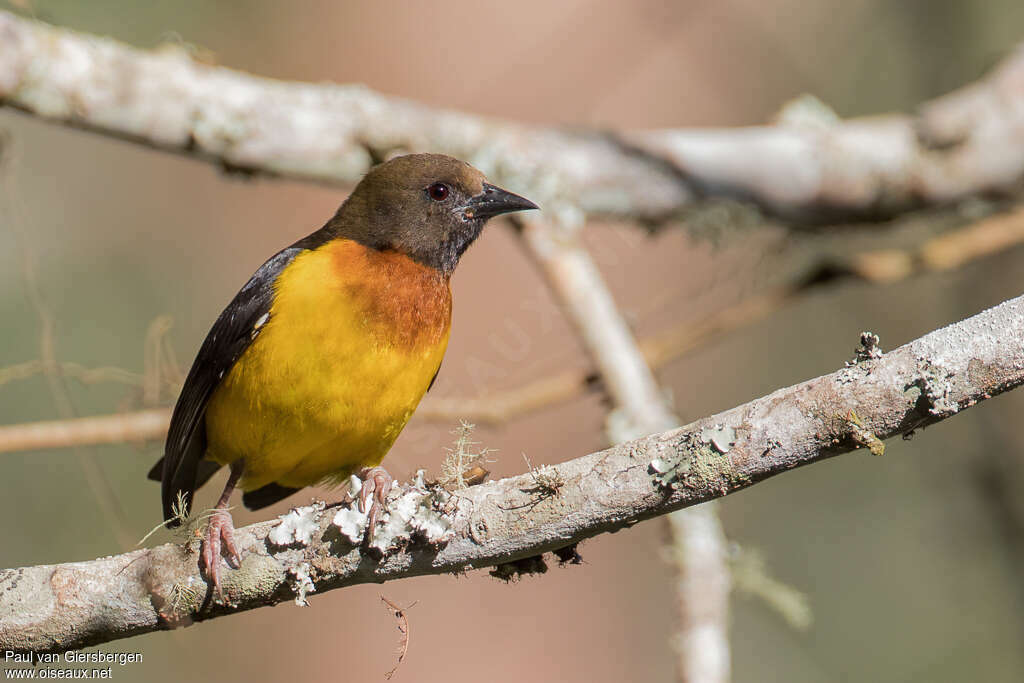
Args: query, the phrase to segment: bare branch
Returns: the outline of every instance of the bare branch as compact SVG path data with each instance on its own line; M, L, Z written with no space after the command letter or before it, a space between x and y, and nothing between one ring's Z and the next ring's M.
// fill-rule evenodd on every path
M727 196L754 201L767 210L796 219L825 220L841 217L878 217L924 204L942 203L984 192L1005 190L1021 179L1024 168L1024 50L1019 49L986 79L923 106L918 115L892 115L840 121L832 115L794 116L788 111L776 125L740 129L668 130L618 133L536 127L430 108L354 86L281 82L197 62L181 49L138 50L113 41L0 13L0 103L48 119L211 161L228 169L332 182L355 182L376 161L394 152L431 150L468 159L501 183L527 193L549 210L659 220L688 206L698 197Z
M73 447L74 446L134 442L141 442L165 437L170 419L170 409L152 409L120 414L33 422L21 424L0 426L0 452L12 452Z
M495 565L545 552L739 490L780 472L857 449L851 410L859 417L860 425L882 440L934 423L1024 382L1024 297L1018 297L973 317L930 334L882 356L791 387L679 429L650 436L550 467L563 483L556 495L537 497L530 474L471 487L456 494L444 518L452 524L437 547L415 543L390 551L378 561L371 552L353 546L331 526L331 514L316 516L311 535L297 546L279 547L266 538L279 522L266 522L239 529L235 536L244 557L241 570L227 572L225 588L230 604L205 605L195 588L207 589L199 575L194 543L187 548L171 544L88 562L22 568L0 572L0 649L47 651L71 649L280 602L296 595L298 576L309 580L317 593L350 585ZM302 582L302 595L313 593Z

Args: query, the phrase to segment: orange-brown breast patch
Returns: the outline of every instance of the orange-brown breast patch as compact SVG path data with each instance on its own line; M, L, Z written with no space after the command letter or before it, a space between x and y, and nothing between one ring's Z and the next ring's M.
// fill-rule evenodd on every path
M396 347L409 349L438 344L446 337L451 318L451 295L448 278L436 269L417 263L407 256L391 250L379 251L349 240L338 240L330 245L338 284L344 294L363 315L362 321L370 334Z

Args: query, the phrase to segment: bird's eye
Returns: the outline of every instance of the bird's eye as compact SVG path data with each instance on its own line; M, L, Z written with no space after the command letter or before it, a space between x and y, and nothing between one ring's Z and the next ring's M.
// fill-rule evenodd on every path
M427 188L427 193L430 198L436 201L443 201L450 195L450 189L446 184L440 183L434 183Z

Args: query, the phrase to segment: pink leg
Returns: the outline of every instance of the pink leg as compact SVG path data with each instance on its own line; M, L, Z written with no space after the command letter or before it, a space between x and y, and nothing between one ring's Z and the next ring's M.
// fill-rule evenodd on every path
M239 461L231 465L230 475L223 492L209 521L201 551L202 570L205 577L212 585L222 599L224 598L220 580L221 573L220 564L222 549L227 551L226 559L230 567L237 569L241 563L233 535L234 530L232 517L227 509L230 497L243 471L243 463Z
M366 513L369 508L366 536L366 542L373 542L375 530L380 514L386 504L386 499L392 487L393 479L387 471L380 467L362 469L358 474L364 483L359 495L360 511ZM372 495L373 503L369 502Z

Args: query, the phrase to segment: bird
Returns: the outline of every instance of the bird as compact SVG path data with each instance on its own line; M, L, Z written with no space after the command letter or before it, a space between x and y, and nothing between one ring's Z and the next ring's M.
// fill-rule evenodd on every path
M260 266L217 318L198 351L173 410L163 455L149 472L149 478L160 482L164 525L179 526L197 490L224 465L230 473L202 537L200 572L221 596L221 555L232 569L241 565L228 503L235 489L242 489L242 503L252 511L269 506L309 486L342 484L354 474L365 480L359 493L361 510L368 513L368 534L372 535L393 480L380 463L436 379L449 341L452 303L450 279L464 252L479 237L486 221L501 214L540 208L530 200L489 183L482 173L467 163L439 153L398 156L371 168L324 226L280 251Z

